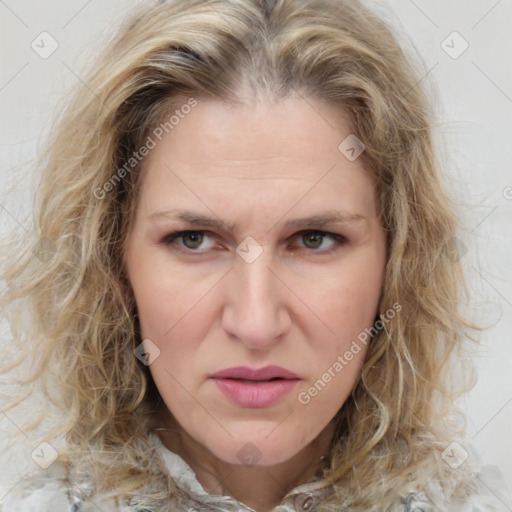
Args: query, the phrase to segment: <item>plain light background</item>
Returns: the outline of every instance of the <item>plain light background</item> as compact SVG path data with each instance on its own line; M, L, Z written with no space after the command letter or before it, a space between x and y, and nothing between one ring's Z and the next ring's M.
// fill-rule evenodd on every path
M512 309L512 39L509 35L512 16L512 0L452 0L441 2L434 0L373 1L376 9L396 25L402 39L415 45L424 62L423 80L438 89L439 134L444 138L443 155L450 192L456 196L470 236L463 258L473 292L476 319L495 324L482 335L482 344L475 356L479 376L477 384L462 404L468 415L468 438L478 452L483 463L498 465L512 491L512 352L511 347ZM36 183L27 168L44 139L48 124L67 87L87 87L83 73L88 62L102 47L124 13L137 2L133 0L55 0L37 3L29 0L0 0L0 155L2 164L0 174L0 235L18 226L27 230L31 230L31 211ZM58 46L50 56L41 57L31 46L44 46L47 52L55 39ZM12 468L2 465L4 476L14 479ZM0 429L11 422L0 411ZM10 187L19 179L21 183L11 192ZM20 452L18 458L27 457L26 452Z

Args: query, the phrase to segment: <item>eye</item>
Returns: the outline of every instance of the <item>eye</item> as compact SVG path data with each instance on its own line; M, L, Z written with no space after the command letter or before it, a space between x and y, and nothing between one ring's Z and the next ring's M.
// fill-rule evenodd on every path
M338 248L338 246L346 244L347 240L344 236L332 233L309 230L301 232L300 236L305 248L318 252L324 253L330 252ZM326 247L325 244L326 239L330 239L330 242Z
M199 231L190 230L175 232L167 235L161 242L168 246L173 246L178 251L202 253L205 251L214 247L215 243L206 231ZM311 230L307 230L295 234L292 238L297 239L303 242L298 247L309 250L314 253L323 254L327 254L348 243L348 241L344 236L327 232ZM292 247L294 250L297 246Z
M213 247L213 242L210 242L209 246L201 246L205 241L209 239L209 238L204 231L181 231L179 232L172 233L166 236L163 241L167 245L176 245L176 240L181 239L182 243L180 248L191 249L189 250L206 249Z

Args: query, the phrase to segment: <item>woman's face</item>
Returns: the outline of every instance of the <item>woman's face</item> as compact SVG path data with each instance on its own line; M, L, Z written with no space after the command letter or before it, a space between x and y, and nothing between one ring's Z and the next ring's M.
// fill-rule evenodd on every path
M351 133L350 127L329 105L294 97L272 106L230 107L218 101L200 101L167 132L152 137L156 143L144 161L144 173L134 225L126 244L125 265L136 300L145 352L149 354L150 370L164 403L182 428L197 442L219 459L235 465L250 459L263 466L285 462L318 437L344 403L359 376L367 347L354 339L373 324L381 294L386 255L385 234L378 221L374 183L366 171L350 138L339 146ZM280 366L258 374L247 371Z

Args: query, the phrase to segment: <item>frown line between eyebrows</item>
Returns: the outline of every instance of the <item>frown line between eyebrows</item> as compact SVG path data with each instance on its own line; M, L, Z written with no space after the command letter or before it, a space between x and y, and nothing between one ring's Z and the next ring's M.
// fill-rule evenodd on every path
M207 229L218 230L229 232L240 232L240 225L235 222L229 222L213 217L204 215L187 210L173 209L174 210L156 211L150 214L148 219L151 220L162 218L184 222L188 224ZM326 225L335 224L350 224L363 221L367 221L367 218L360 214L332 210L319 214L307 217L287 220L282 226L282 230L308 228L315 228L319 229Z

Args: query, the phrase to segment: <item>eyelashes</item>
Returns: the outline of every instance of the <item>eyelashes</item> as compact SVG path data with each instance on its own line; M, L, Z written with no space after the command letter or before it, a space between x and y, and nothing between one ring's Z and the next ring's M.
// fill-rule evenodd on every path
M206 231L179 231L167 235L164 239L164 243L167 245L176 245L176 240L180 239L183 241L186 239L191 240L193 247L190 247L185 245L180 247L194 251L200 248L193 245L195 244L203 242Z
M215 248L214 236L211 236L208 231L200 230L187 230L183 231L178 231L168 234L162 239L162 243L175 251L195 255L200 255L211 249ZM316 230L304 230L293 235L290 239L299 239L304 245L296 245L289 248L292 250L302 249L315 255L330 254L348 243L348 240L345 236L329 232ZM326 239L332 243L326 247L322 247ZM312 248L306 244L313 244Z

